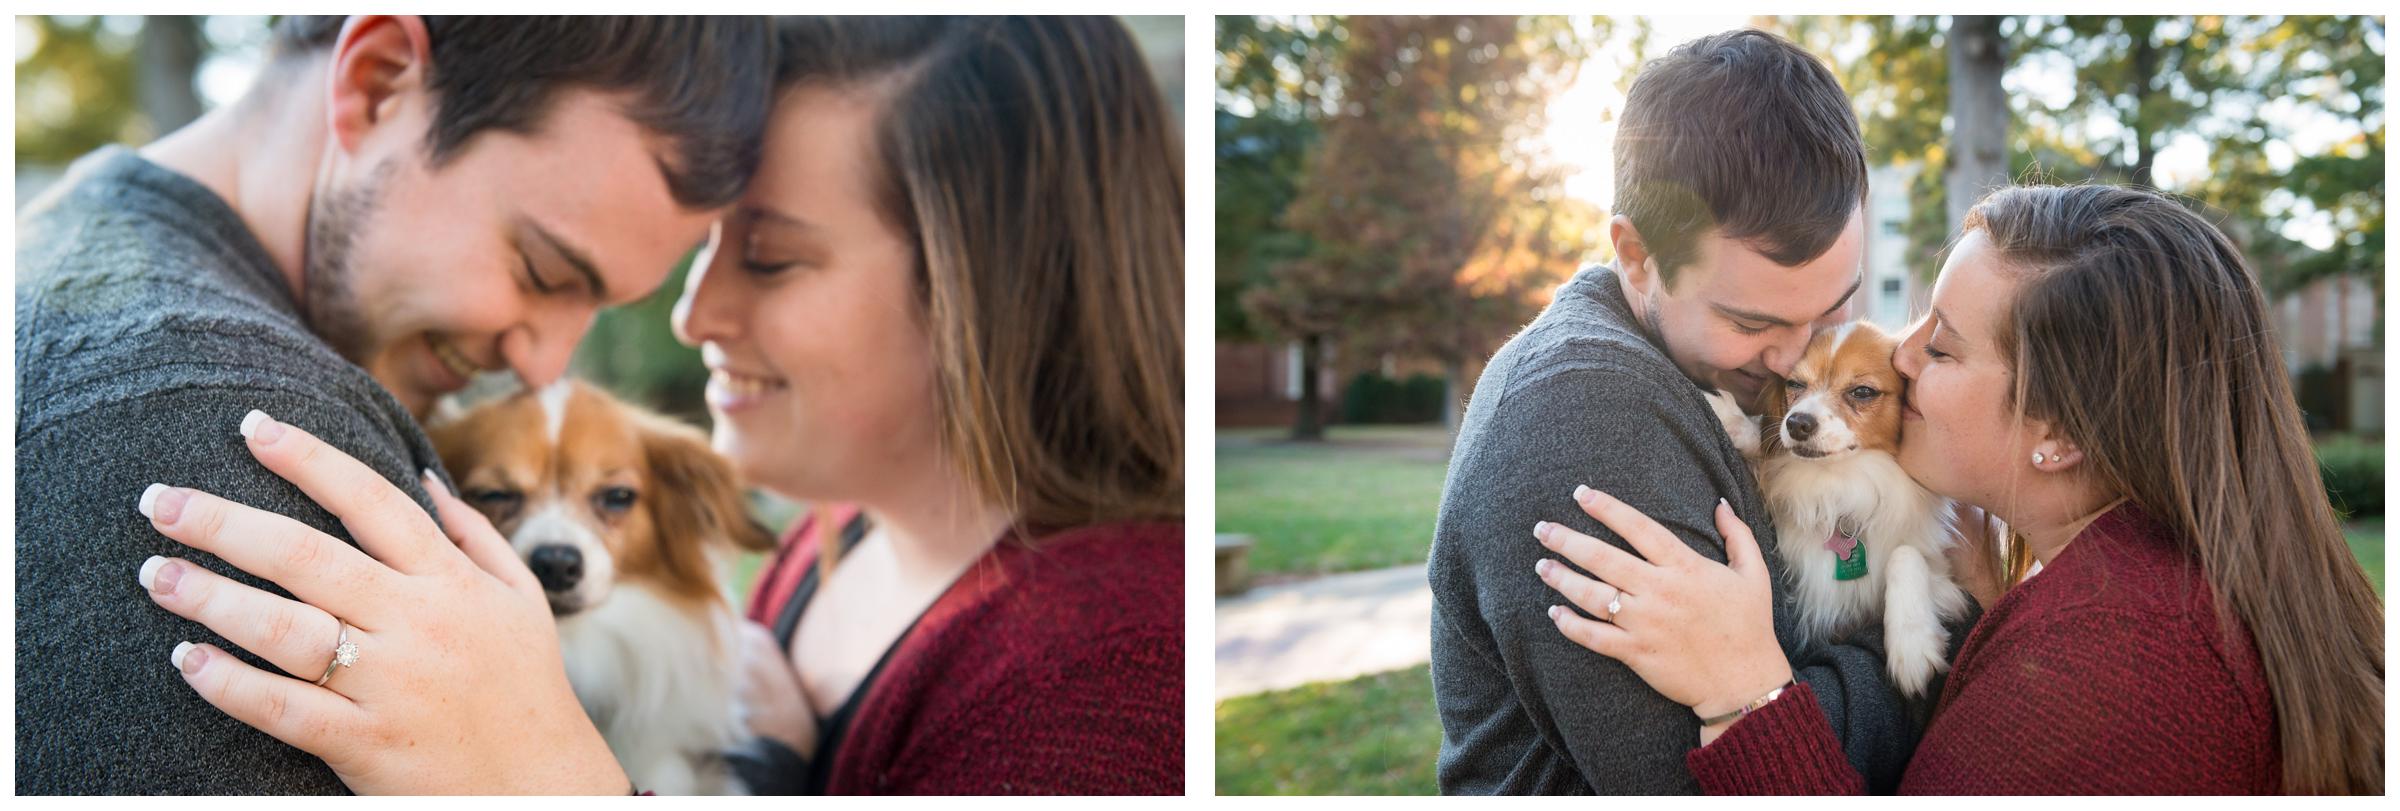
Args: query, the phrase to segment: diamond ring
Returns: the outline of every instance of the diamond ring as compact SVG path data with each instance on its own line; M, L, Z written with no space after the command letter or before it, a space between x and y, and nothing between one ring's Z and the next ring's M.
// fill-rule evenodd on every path
M347 640L348 624L337 620L341 627L333 652L333 656L324 673L314 684L324 686L335 673L336 669L353 667L358 659L358 648L356 644Z
M1613 623L1617 617L1618 613L1621 609L1623 593L1621 591L1617 591L1607 605L1608 615L1607 621Z

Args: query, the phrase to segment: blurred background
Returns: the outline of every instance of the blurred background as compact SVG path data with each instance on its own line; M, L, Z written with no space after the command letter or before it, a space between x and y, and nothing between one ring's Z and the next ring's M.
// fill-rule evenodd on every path
M138 147L240 97L264 62L271 16L21 16L16 18L15 199L20 206L54 182L74 159L112 142ZM655 294L640 302L602 312L576 354L572 372L631 401L705 427L709 422L701 393L707 376L697 350L681 346L672 336L668 315L683 286L684 267L679 266ZM1153 75L1178 119L1183 115L1184 23L1180 16L1122 17L1144 52ZM800 508L760 493L753 502L763 522L780 530ZM737 596L745 595L760 557L754 555L738 560L732 583ZM478 380L478 389L515 386L511 376Z
M1582 265L1612 260L1606 241L1615 117L1637 67L1677 44L1717 31L1753 25L1789 37L1828 61L1856 102L1872 169L1864 317L1897 329L1922 311L1952 229L1982 189L2014 181L2135 183L2159 187L2202 209L2238 242L2271 290L2285 363L2317 444L2328 491L2370 576L2382 589L2385 31L2382 17L1217 17L1215 72L1218 537L1218 788L1221 793L1431 793L1439 734L1425 662L1431 604L1422 573L1455 424L1484 359L1545 304L1552 290Z

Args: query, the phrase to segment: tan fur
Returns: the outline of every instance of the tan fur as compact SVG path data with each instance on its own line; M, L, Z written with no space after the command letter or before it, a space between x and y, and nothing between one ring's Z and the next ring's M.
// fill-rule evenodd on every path
M529 502L544 494L569 496L579 519L601 529L621 581L644 580L667 592L703 602L720 598L708 558L712 544L755 550L772 548L774 536L747 517L738 476L698 429L626 404L595 387L572 381L555 447L548 439L545 413L534 393L526 392L476 408L428 431L463 495L496 488L524 492ZM600 494L610 487L629 487L637 493L632 508L613 516L600 509ZM503 534L514 532L522 510L493 510L476 504Z

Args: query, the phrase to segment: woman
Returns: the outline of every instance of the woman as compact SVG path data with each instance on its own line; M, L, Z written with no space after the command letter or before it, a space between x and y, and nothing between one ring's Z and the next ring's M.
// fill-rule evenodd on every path
M824 507L792 530L751 607L783 655L753 668L755 727L776 754L749 772L772 789L893 793L1182 792L1183 727L1181 339L1181 183L1172 122L1129 35L1114 21L1089 19L796 19L783 24L781 92L760 170L736 214L721 222L677 306L676 330L709 364L716 444L756 485ZM202 493L173 490L151 514L163 533L266 577L354 626L391 628L326 688L260 671L202 645L177 652L178 669L215 706L323 759L360 793L627 791L628 785L562 679L555 630L528 573L487 524L432 481L444 525L438 530L388 483L301 431L267 422L248 439L254 455L344 519L364 550ZM153 594L162 605L244 644L274 636L211 607Z
M2009 527L2006 541L1963 552L1962 572L2001 572L1980 595L1988 610L1964 644L1900 790L1910 793L2382 793L2383 673L2382 606L2348 549L2322 489L2255 278L2232 242L2198 216L2154 192L2103 186L2013 188L1994 193L1970 213L1933 293L1932 312L1903 342L1894 361L1907 380L1901 464L1927 488L1983 510ZM1578 492L1586 510L1632 542L1647 562L1561 527L1537 528L1541 541L1598 578L1547 565L1544 580L1598 617L1621 598L1613 625L1552 609L1562 633L1626 664L1662 693L1713 719L1686 763L1708 792L1857 793L1864 789L1806 685L1794 685L1769 627L1766 577L1752 533L1720 505L1731 568L1701 558L1647 518L1602 493Z

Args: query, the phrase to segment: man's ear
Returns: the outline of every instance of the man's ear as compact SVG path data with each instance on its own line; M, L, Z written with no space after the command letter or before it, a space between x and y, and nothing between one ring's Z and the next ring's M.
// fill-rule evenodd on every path
M1627 288L1646 295L1656 273L1655 262L1637 228L1626 215L1616 215L1609 221L1609 236L1617 258L1617 271L1624 278Z
M407 94L424 92L430 69L430 43L423 19L413 16L364 15L348 18L336 40L330 62L327 112L329 132L335 146L345 152L356 151L376 126L389 120Z

